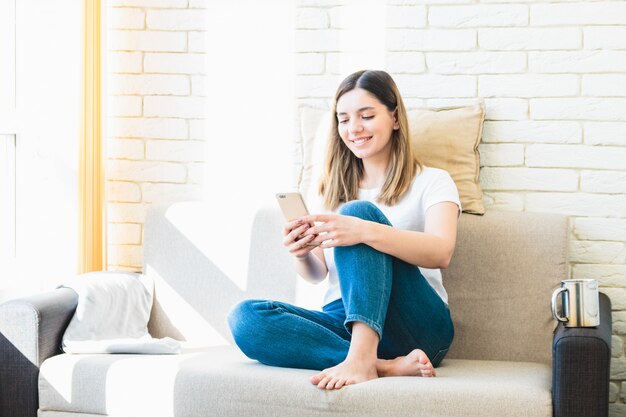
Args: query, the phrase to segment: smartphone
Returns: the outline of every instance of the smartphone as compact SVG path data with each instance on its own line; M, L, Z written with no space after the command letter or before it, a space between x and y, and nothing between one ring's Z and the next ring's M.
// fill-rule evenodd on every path
M276 198L283 213L287 221L292 221L298 218L308 215L309 213L303 198L299 192L288 192L284 193L280 193L276 194Z
M280 193L276 194L276 198L287 221L292 221L298 218L308 215L309 213L303 198L299 192L288 192L286 193ZM314 227L314 223L309 223L310 227ZM296 240L303 238L301 234Z

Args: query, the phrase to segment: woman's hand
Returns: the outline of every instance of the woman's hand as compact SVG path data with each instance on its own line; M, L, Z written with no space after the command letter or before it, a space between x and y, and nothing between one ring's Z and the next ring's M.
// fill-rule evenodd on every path
M308 223L321 222L321 224L315 225L304 232L305 239L317 235L319 235L309 243L322 249L339 246L350 246L364 242L363 235L368 222L357 217L335 214L320 214L318 215L310 215L300 218L301 221Z
M316 244L312 243L317 236L316 234L308 234L307 236L303 236L304 232L311 228L311 223L301 221L301 219L297 219L297 220L286 223L283 229L283 245L295 256L300 258L304 257L316 247L319 243Z

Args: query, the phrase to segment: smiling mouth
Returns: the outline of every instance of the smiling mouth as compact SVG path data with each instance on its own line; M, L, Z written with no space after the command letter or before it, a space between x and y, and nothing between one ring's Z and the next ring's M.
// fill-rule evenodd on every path
M350 141L356 145L359 145L364 143L373 138L371 137L361 137L363 138L358 138Z

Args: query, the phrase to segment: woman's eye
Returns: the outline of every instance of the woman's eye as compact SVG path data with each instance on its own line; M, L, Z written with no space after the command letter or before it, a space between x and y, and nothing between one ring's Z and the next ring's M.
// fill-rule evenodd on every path
M346 123L348 120L346 119L342 120L339 120L339 123L342 124Z
M363 120L364 119L368 120L374 118L374 116L363 116Z

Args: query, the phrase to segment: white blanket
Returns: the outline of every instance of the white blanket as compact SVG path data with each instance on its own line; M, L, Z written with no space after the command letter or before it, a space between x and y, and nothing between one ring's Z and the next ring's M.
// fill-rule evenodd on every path
M78 307L63 336L62 347L65 353L124 353L169 354L180 353L180 343L172 338L155 339L149 335L147 327L153 300L153 281L144 275L120 272L93 272L78 276L60 286L73 289L78 295Z

